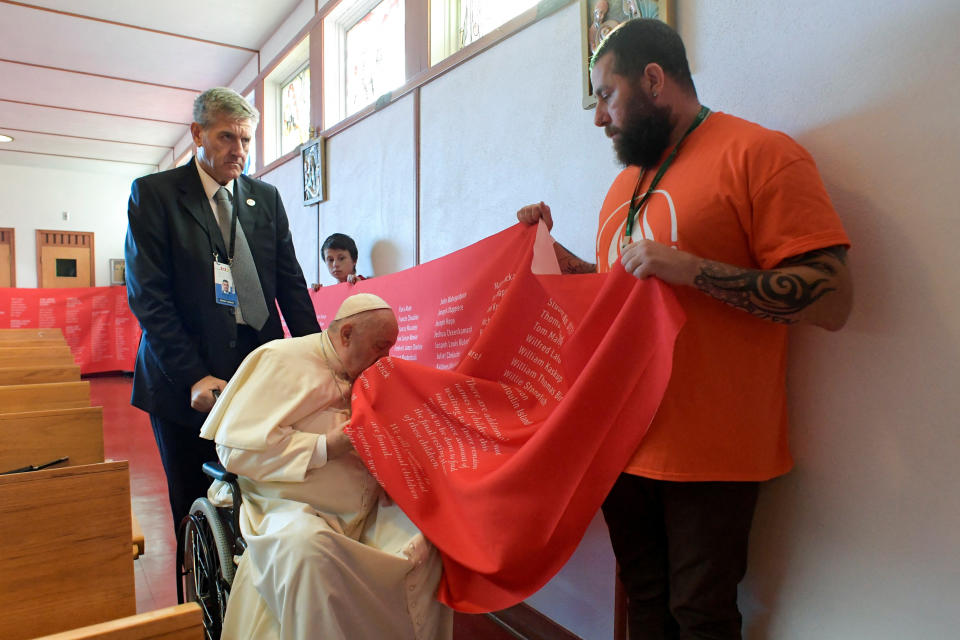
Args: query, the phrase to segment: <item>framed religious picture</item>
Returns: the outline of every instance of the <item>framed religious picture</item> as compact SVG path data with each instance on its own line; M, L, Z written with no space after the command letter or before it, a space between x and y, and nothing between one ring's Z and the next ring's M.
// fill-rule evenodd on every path
M124 259L109 259L110 273L110 285L125 285L125 263Z
M581 33L583 76L583 109L589 109L597 105L590 80L589 69L589 61L601 41L614 29L624 21L638 17L659 19L675 27L673 0L580 0L582 29Z
M309 141L301 145L301 154L303 173L303 205L315 204L326 199L325 170L325 138L320 137Z

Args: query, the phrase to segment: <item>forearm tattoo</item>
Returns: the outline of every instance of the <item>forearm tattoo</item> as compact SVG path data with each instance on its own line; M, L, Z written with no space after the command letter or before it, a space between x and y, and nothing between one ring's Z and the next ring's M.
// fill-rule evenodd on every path
M693 282L695 287L720 301L758 317L779 323L792 324L800 321L799 313L826 295L836 290L834 277L846 260L846 248L838 245L805 253L785 260L773 270L745 269L707 260ZM817 272L816 276L781 269L800 266L807 267Z
M575 255L558 242L554 242L554 246L561 273L570 274L595 273L597 270L596 264L588 263Z

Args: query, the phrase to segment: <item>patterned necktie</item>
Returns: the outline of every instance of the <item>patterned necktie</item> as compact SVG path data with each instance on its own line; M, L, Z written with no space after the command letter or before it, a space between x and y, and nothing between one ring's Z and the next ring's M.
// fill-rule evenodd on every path
M253 258L239 219L238 220L231 269L239 303L236 316L238 323L244 323L258 331L263 327L269 315ZM230 235L233 209L227 190L221 186L214 196L217 221L229 252Z

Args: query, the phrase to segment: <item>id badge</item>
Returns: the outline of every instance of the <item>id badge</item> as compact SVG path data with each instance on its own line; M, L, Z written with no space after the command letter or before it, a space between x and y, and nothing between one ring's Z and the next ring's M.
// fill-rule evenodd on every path
M215 302L218 304L229 306L234 308L238 306L238 301L231 270L230 265L214 261L213 266Z

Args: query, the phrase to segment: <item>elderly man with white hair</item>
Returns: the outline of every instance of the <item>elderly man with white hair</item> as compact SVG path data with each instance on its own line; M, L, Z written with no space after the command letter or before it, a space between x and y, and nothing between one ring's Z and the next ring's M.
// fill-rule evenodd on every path
M213 440L225 469L238 475L242 492L241 529L249 546L240 561L228 604L222 638L247 638L385 640L432 640L452 637L452 612L434 598L442 568L438 554L400 509L387 497L356 454L343 429L349 420L352 383L364 370L389 352L398 335L397 319L386 301L370 293L347 297L326 332L271 342L250 353L225 389L202 428L201 437Z

